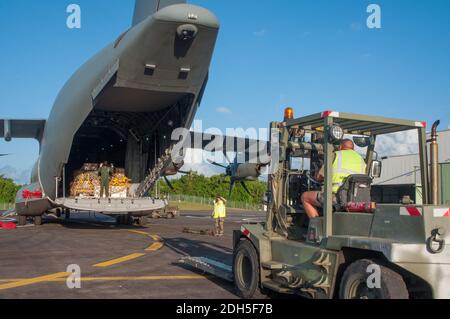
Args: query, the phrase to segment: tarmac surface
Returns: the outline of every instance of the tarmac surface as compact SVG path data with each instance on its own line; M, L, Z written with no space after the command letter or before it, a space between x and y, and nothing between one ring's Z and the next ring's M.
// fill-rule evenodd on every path
M71 220L48 218L42 226L30 225L13 230L0 229L0 299L40 299L44 298L57 299L114 298L153 299L231 299L236 298L232 284L184 267L176 262L182 257L189 256L198 257L205 256L230 265L232 258L232 230L240 228L241 224L251 221L263 220L266 214L254 212L230 212L225 226L226 232L225 237L217 238L213 236L182 233L185 227L197 230L212 230L213 222L209 212L182 212L180 217L172 220L162 219L149 219L149 223L146 227L132 226L118 226L109 217L97 214L71 214ZM68 265L78 265L81 272L81 288L70 289L67 284L70 270Z

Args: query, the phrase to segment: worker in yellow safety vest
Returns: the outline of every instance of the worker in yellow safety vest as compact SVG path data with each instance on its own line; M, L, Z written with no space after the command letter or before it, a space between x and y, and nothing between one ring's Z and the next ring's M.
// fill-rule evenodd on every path
M354 150L354 145L353 141L349 139L345 139L341 143L338 151L336 151L332 166L332 182L333 202L336 203L336 194L348 176L356 174L366 174L366 164L363 157ZM305 211L309 218L316 218L320 216L317 207L323 207L324 201L324 191L311 191L303 193L301 198ZM324 180L324 167L322 167L315 177L316 180L320 182Z
M224 224L226 216L226 202L227 202L224 198L219 195L215 198L214 205L214 210L212 216L214 218L215 222L215 233L214 231L215 236L220 237L224 235Z

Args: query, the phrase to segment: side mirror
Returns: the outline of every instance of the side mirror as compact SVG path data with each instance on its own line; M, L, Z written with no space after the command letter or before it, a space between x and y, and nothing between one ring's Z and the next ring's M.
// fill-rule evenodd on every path
M369 175L372 179L381 177L382 169L382 162L377 160L373 160L370 168Z

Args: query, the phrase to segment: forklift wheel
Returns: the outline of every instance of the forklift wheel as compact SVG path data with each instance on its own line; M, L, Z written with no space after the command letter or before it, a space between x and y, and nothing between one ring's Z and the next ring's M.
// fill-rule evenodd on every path
M35 226L39 226L42 225L42 216L37 216L35 217L34 218L34 224Z
M261 291L260 284L260 268L258 255L252 244L247 240L242 240L237 246L235 250L233 266L234 277L235 285L237 289L237 294L244 299L263 299L268 297Z
M342 278L339 291L339 299L408 299L409 297L408 291L405 283L401 275L389 268L376 263L374 260L363 259L355 262L346 268ZM376 277L373 281L369 276L374 276L376 273L368 267L377 265L381 271L380 274L379 281L382 288L369 288L367 283L376 283Z
M18 218L18 225L21 226L25 226L27 223L27 216L25 216L19 215Z

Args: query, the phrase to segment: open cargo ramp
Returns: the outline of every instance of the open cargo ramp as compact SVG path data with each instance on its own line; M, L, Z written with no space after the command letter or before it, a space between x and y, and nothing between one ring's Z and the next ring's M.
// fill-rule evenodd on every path
M167 202L163 200L158 200L147 197L145 198L116 198L106 199L84 198L60 198L56 200L57 204L64 208L80 211L88 211L99 212L107 214L120 214L125 212L135 214L147 214L153 211L165 208L167 206Z

